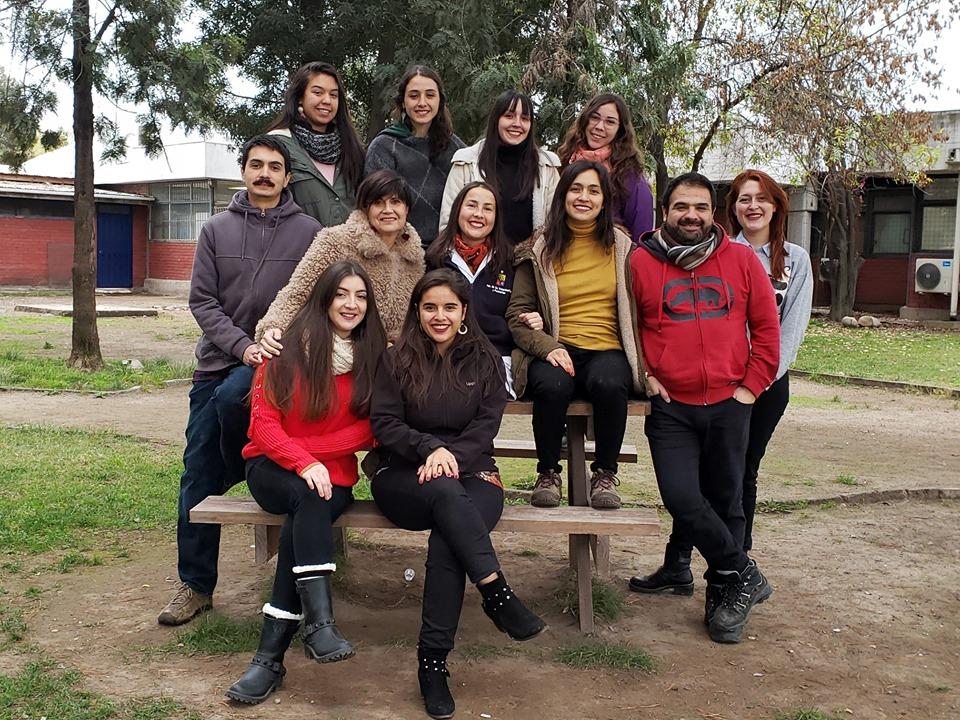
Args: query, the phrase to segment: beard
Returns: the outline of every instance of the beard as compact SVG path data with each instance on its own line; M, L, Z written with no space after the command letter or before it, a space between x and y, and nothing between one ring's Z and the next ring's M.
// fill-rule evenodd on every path
M713 230L713 226L712 222L698 225L689 224L685 225L675 224L665 221L665 228L670 237L676 242L684 245L691 246L699 244L708 238Z

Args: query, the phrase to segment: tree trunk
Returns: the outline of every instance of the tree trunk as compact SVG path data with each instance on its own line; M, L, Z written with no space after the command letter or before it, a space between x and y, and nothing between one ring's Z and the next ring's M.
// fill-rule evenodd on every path
M370 143L383 129L389 116L390 110L384 102L384 92L389 83L395 82L395 80L381 80L372 87L368 105L369 110L365 138L366 145ZM396 33L387 33L382 37L383 41L378 50L377 61L378 67L393 64L396 52Z
M863 263L861 252L862 228L859 218L862 201L849 187L846 180L840 175L831 173L825 183L828 218L828 230L827 235L829 252L832 262L830 318L836 321L853 313L859 272Z
M75 158L74 188L74 259L72 273L73 305L71 366L89 370L97 370L103 366L96 319L96 212L94 195L92 70L90 17L89 0L73 0L72 32L73 46L72 68L73 72Z
M659 125L651 136L647 146L648 151L656 163L655 176L655 185L653 189L655 202L655 222L658 227L663 223L663 211L660 200L669 180L669 174L665 159L665 149L663 135L663 131L667 126L668 121L667 110L669 103L667 98L661 104L662 110L660 114Z

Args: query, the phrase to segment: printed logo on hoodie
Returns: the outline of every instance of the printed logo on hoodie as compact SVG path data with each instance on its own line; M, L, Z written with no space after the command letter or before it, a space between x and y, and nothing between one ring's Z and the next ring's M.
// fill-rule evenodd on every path
M697 318L710 319L725 317L730 314L733 304L733 290L729 284L725 284L719 276L701 276L695 281L689 277L678 278L666 283L663 288L662 301L665 314L673 320L679 322L691 321Z

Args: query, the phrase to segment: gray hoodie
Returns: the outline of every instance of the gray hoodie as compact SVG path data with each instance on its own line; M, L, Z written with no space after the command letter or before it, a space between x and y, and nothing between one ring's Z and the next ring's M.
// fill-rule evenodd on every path
M244 350L253 343L254 328L278 293L286 284L301 258L322 226L318 221L302 212L286 188L277 207L262 211L250 204L245 190L236 193L227 210L211 217L201 229L195 256L188 304L203 333L196 347L197 371L208 372L221 370L241 363Z

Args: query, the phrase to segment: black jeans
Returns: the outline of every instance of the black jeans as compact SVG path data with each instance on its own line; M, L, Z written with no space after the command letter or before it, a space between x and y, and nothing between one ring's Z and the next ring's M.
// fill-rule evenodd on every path
M459 479L444 476L419 485L415 466L403 463L380 468L373 480L371 488L374 499L384 515L399 527L410 530L431 530L428 545L419 645L424 650L447 652L453 648L465 591L465 574L474 584L501 569L489 534L499 520L503 507L503 489L478 475L462 474Z
M565 346L573 361L575 374L573 378L560 367L555 367L545 360L533 359L528 370L528 389L533 401L533 429L538 457L537 472L560 471L561 446L564 433L568 406L576 393L592 403L596 444L596 459L591 465L592 470L603 469L616 472L618 467L617 461L626 429L628 397L632 384L632 373L624 353L620 350L594 351Z
M752 533L757 497L757 480L759 467L769 442L789 402L789 373L786 373L757 398L752 410L749 428L748 443L745 455L745 468L743 477L742 504L744 516L744 537L743 548L745 552L749 552L753 545ZM674 551L689 551L693 548L692 540L686 532L675 523L669 541Z
M252 382L253 368L239 364L224 379L195 381L189 393L189 416L186 429L186 446L183 457L184 469L180 482L177 531L178 551L178 572L180 580L200 594L211 595L216 587L220 532L220 525L189 522L189 510L208 496L222 494L243 479L243 462L240 452L247 441L249 410L245 403Z
M332 527L336 520L353 501L352 488L334 485L331 500L324 499L297 474L281 467L264 455L247 461L247 483L253 497L263 509L271 513L288 515L281 529L276 574L270 603L274 608L294 614L300 614L301 606L295 582L297 576L316 575L320 566L328 566L324 570L333 570L334 546Z
M669 404L657 396L651 399L651 413L644 423L662 501L674 520L674 529L682 528L687 542L692 543L705 558L711 571L742 571L749 560L743 550L744 518L742 504L742 482L751 408L732 399L706 406L683 404L673 399Z

